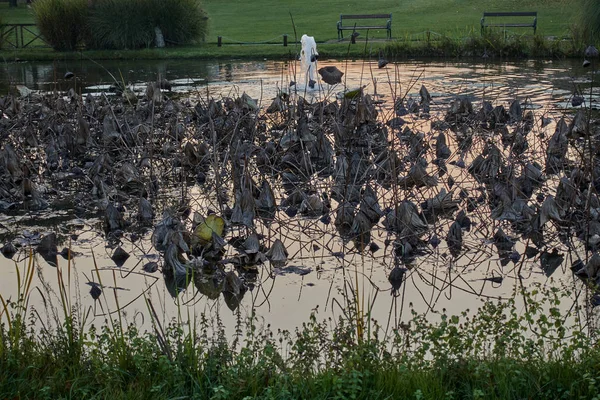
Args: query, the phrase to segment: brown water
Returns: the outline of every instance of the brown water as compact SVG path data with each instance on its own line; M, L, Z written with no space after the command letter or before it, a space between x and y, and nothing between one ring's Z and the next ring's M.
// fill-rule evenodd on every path
M340 237L333 225L298 215L291 219L279 210L272 225L258 224L256 229L270 240L281 238L289 252L288 269L274 269L267 263L261 266L253 289L244 296L239 309L242 317L255 309L259 317L275 328L292 329L307 319L312 310L318 309L321 316L342 316L352 292L357 290L363 304L381 324L393 326L410 318L410 309L433 315L444 310L453 313L475 309L483 300L512 298L519 287L539 283L557 287L584 290L569 269L579 250L567 248L557 237L550 238L545 250L559 249L565 259L551 274L541 268L540 256L525 257L526 243L519 241L514 249L521 255L518 261L502 260L490 239L497 227L505 225L487 218L473 218L475 225L465 236L463 250L458 257L451 256L443 244L416 258L410 265L399 297L391 296L387 277L394 264L392 248L385 243L392 235L379 223L372 231L373 242L381 248L375 252L358 252ZM450 101L458 94L469 96L477 107L483 99L507 107L515 98L535 112L537 131L552 136L557 118L570 112L570 99L575 87L588 88L592 76L575 61L524 61L512 63L473 63L409 61L378 69L376 63L330 61L320 61L320 66L335 65L345 73L345 85L350 88L363 86L381 102L382 115L391 115L394 98L405 96L417 98L420 86L425 84L432 96L432 116L445 111ZM132 241L126 234L122 247L132 255L121 268L114 266L99 219L78 220L70 211L46 213L14 216L0 215L0 236L26 230L32 234L54 231L76 235L71 244L76 256L70 264L59 256L59 268L65 275L71 267L70 293L73 300L92 310L97 321L119 312L131 321L146 325L148 312L144 297L152 298L165 319L203 313L210 317L220 316L228 327L235 325L236 313L229 310L223 299L209 300L191 286L176 299L170 295L160 272L151 274L141 271L142 264L160 258L150 242L151 230L146 232L140 241ZM317 100L342 92L341 86L306 92L297 64L271 61L216 63L193 61L162 61L137 63L104 63L102 68L91 62L44 64L5 64L0 67L0 93L10 85L21 84L40 91L66 90L76 84L82 92L102 93L112 82L111 73L140 90L159 75L174 82L173 92L193 102L197 97L236 95L245 92L266 107L281 88L288 90L290 81L297 81L296 91L310 99ZM32 305L42 308L44 298L58 305L57 270L36 255L39 267L34 283L42 289L32 294ZM17 276L13 260L0 259L0 292L6 298L15 297ZM193 186L189 188L192 207L204 212L209 203L201 187ZM401 195L415 203L439 193L439 187ZM101 282L105 287L103 296L97 302L90 297L88 281ZM428 119L409 119L409 124L431 138ZM440 219L433 228L442 240L452 219ZM468 180L466 170L449 167L449 173L460 182ZM21 270L26 262L26 251L20 251L16 265ZM382 208L394 205L393 197L381 196ZM61 79L65 71L75 72L77 79L68 81ZM483 278L502 276L504 281L498 285ZM541 117L553 119L549 125L542 128ZM18 234L25 246L31 236ZM598 93L595 89L592 104L597 105ZM576 300L586 304L585 296Z

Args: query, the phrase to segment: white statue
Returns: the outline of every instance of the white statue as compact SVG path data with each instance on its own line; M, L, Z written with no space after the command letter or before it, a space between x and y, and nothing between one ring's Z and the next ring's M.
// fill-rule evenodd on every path
M316 69L316 62L319 56L314 38L314 37L304 34L301 39L302 48L300 58L302 67L302 71L305 75L308 85L313 90L316 82L316 77L315 73Z

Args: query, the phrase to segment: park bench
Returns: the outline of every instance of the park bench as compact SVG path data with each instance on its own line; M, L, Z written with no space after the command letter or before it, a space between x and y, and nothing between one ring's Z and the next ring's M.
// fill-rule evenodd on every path
M532 27L535 35L537 24L537 12L484 12L481 21L481 33L483 34L486 27ZM533 22L507 22L510 17L511 21L516 17L533 17ZM489 23L491 22L486 21L486 18L494 18L497 17L502 17L503 19L499 22Z
M343 39L343 31L346 30L354 31L359 30L386 29L387 33L387 39L391 39L391 31L392 13L388 14L372 14L350 15L340 15L340 19L337 23L338 36L338 40ZM385 24L372 21L373 20L380 20L382 19L387 20ZM360 26L355 20L361 20L361 24ZM363 20L369 20L368 23L362 21Z

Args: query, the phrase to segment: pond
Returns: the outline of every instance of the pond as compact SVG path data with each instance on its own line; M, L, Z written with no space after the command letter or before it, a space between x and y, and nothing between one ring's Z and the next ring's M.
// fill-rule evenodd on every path
M220 62L189 61L81 62L3 64L0 68L0 95L19 86L27 97L2 98L0 132L3 136L0 199L0 242L15 245L16 255L0 260L0 291L5 299L17 296L18 269L25 269L32 253L36 263L32 306L52 312L47 301L59 306L61 281L73 302L101 320L119 315L141 325L147 324L148 298L164 319L203 314L232 328L236 320L252 313L274 328L293 329L317 309L321 316L349 316L357 305L389 330L411 318L411 310L432 315L473 310L484 300L519 297L518 290L540 284L575 293L565 309L576 307L587 312L590 332L595 328L594 292L571 272L591 263L598 242L594 237L600 204L595 192L595 158L585 151L597 143L573 132L576 112L597 106L598 88L589 93L593 75L577 61L464 62L406 61L377 68L377 62L323 60L318 64L338 67L344 74L341 85L306 88L297 61ZM148 83L169 80L169 87L155 96L147 91ZM197 239L198 227L210 225L218 237ZM151 217L141 216L142 198L149 200ZM568 141L568 150L553 154L555 142ZM112 92L131 88L129 101ZM194 274L174 275L179 267ZM202 222L214 212L213 223ZM275 242L286 250L274 252ZM223 232L214 223L226 223Z

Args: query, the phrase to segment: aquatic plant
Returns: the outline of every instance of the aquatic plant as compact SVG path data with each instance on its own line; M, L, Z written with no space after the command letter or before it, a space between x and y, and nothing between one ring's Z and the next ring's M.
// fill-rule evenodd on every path
M293 93L280 93L265 113L260 102L246 94L207 99L179 99L160 89L162 82L150 82L144 94L129 93L125 96L79 96L70 91L59 96L36 93L0 98L1 117L0 132L6 139L0 152L0 205L3 210L24 216L37 199L53 210L66 197L69 213L100 221L91 229L111 257L109 272L127 258L123 243L130 243L146 279L159 270L165 280L156 278L178 304L186 294L211 304L220 300L239 317L250 296L254 305L258 294L279 274L294 273L301 277L312 272L308 267L287 265L301 259L320 272L339 271L343 276L335 306L343 315L333 332L313 326L289 346L297 348L292 359L298 375L308 376L325 363L357 386L353 389L335 386L332 390L341 396L362 392L361 375L344 375L343 370L359 371L354 357L374 355L352 351L374 343L382 332L371 319L378 293L392 291L390 309L418 300L404 296L421 279L432 277L431 288L443 281L452 290L464 281L460 289L478 297L481 293L467 275L484 258L504 268L480 273L482 285L516 283L524 273L551 276L563 262L572 262L575 273L586 281L573 283L579 292L573 308L597 303L595 253L600 242L600 202L597 194L596 123L580 116L558 113L564 120L554 123L518 99L507 102L474 101L458 95L443 103L423 85L416 96L394 98L385 106L364 88L344 90L338 98L308 100ZM394 340L404 340L400 361L441 369L446 361L455 368L482 360L462 341L454 347L457 325L426 325L441 336L419 331L415 341L400 310L400 316L389 314ZM190 334L170 347L168 334L155 311L149 311L157 322L148 345L171 367L181 360L219 371L210 343L196 351L198 337ZM59 232L44 235L17 233L6 241L34 248L50 264L57 265ZM138 369L126 339L116 343L118 365ZM90 296L96 301L111 293L99 279L90 280ZM511 330L501 343L486 341L479 350L497 358L494 348L519 335ZM371 282L369 264L389 275L389 282ZM226 351L221 364L231 366L237 353ZM544 348L517 338L539 356ZM109 335L127 328L121 320L112 326ZM426 364L432 352L444 362ZM191 369L190 387L196 385L197 369ZM246 369L258 362L246 353ZM429 309L436 311L435 301L423 297ZM218 381L226 393L238 390ZM324 351L331 351L331 358L319 358ZM376 356L387 356L383 344ZM137 273L123 264L119 270ZM415 358L401 358L415 350ZM154 263L140 262L149 255ZM386 122L400 116L395 125ZM503 300L515 301L517 294Z
M0 395L10 397L42 392L52 397L87 395L104 387L116 397L151 392L147 397L176 396L225 398L266 397L319 398L436 397L481 398L583 396L596 394L596 330L586 325L584 305L594 305L600 206L596 192L596 163L590 124L575 115L557 123L554 135L518 100L508 104L474 103L462 96L442 105L422 86L417 99L396 98L387 110L363 90L348 90L338 99L315 101L279 94L279 101L266 115L248 94L217 99L178 100L164 97L154 81L134 104L127 98L28 95L27 99L1 98L3 143L0 166L2 206L22 214L35 193L30 183L45 183L62 191L38 191L49 207L70 190L73 211L81 215L104 215L106 244L113 255L134 235L149 235L144 227L154 211L166 211L154 224L152 243L158 263L143 268L149 275L160 269L166 289L180 308L174 321L155 311L150 295L146 299L153 331L141 334L137 325L128 325L114 288L116 308L104 327L86 330L71 322L64 331L22 334L23 354L9 340L0 371L13 371L0 382ZM518 290L500 302L486 301L478 312L452 316L432 309L428 317L417 313L395 319L389 314L390 331L371 319L377 293L390 290L393 307L404 305L404 294L417 278L447 271L450 285L467 275L460 265L476 253L499 259L504 268L482 280L499 285L530 270L550 276L565 259L564 250L583 258L575 272L586 281L573 283L581 300L574 302L554 289ZM251 315L249 321L242 321L240 307L251 295L254 307L258 284L283 270L299 255L287 253L291 243L315 258L318 246L343 276L338 303L341 318L323 322L315 315L295 332L271 332ZM186 293L215 302L221 298L238 319L233 343L218 319L180 317L193 309L179 304ZM378 251L392 288L370 282L365 260ZM96 268L90 284L94 305L106 308L110 293ZM52 156L31 157L31 148L53 142ZM47 235L39 248L56 257L56 236ZM387 125L385 119L401 114L406 126ZM67 293L60 292L63 310L74 308ZM560 301L573 303L567 314L559 308ZM39 370L57 378L35 380ZM516 239L527 246L524 254L517 253ZM297 231L308 232L311 237L298 239ZM548 160L545 171L539 162Z

